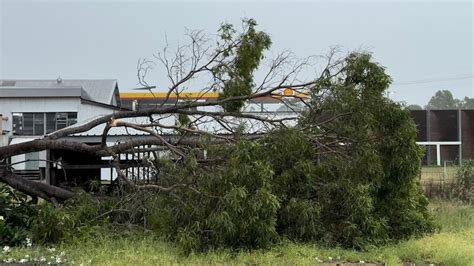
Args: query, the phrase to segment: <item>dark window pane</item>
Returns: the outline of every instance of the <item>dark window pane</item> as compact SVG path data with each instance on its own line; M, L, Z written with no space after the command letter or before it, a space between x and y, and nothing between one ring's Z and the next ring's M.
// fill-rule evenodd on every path
M56 126L57 130L64 128L67 126L67 113L57 113L56 116Z
M34 135L34 131L33 127L34 123L33 113L24 113L23 116L23 135L30 135L30 136Z
M47 134L52 132L56 131L56 113L46 113L46 132Z
M23 115L20 113L14 113L12 114L13 120L12 130L13 135L23 135Z
M68 113L68 126L72 125L77 123L77 113Z
M44 113L35 113L34 116L34 135L43 135L44 133Z

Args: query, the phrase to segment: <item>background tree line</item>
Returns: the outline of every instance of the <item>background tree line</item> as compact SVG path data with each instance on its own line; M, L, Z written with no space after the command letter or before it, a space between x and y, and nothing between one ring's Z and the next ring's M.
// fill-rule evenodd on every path
M455 98L449 90L439 90L433 95L428 103L424 108L425 109L443 110L452 109L474 109L474 98L464 97L464 99L459 99ZM423 109L420 105L412 104L407 106L408 109L413 110L421 110Z

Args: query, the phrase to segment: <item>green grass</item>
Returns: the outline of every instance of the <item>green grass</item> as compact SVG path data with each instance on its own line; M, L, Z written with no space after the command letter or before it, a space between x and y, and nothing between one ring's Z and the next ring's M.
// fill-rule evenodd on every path
M334 260L356 262L384 262L390 265L400 265L400 263L409 261L418 263L429 262L444 265L474 265L474 206L466 206L444 202L437 202L430 204L436 220L442 227L440 232L423 238L410 240L393 245L373 249L367 252L363 252L333 248L325 248L309 244L296 244L289 242L282 243L269 250L231 252L224 250L193 254L187 256L180 253L179 249L168 243L149 237L140 237L134 236L116 239L109 237L80 240L67 244L57 246L55 252L42 247L16 248L6 254L0 250L0 261L10 258L14 258L18 261L28 255L28 261L35 257L38 261L43 255L47 261L55 261L58 256L68 264L117 265L168 265L172 264L197 265L293 265L310 264L314 265L321 261Z

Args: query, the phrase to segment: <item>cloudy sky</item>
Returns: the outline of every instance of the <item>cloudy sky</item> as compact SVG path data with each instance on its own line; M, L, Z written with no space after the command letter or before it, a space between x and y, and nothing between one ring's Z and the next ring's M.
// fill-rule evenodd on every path
M154 1L44 1L0 0L0 60L0 79L56 79L59 75L64 79L117 79L122 92L137 86L136 67L138 58L150 57L165 45L165 35L171 45L183 40L185 29L199 29L213 35L222 22L238 24L241 18L255 18L261 29L269 33L273 39L272 54L288 48L300 57L325 54L331 46L340 46L342 50L364 49L372 52L376 60L386 67L394 82L390 89L393 93L389 96L396 100L424 105L437 90L450 89L456 97L474 97L473 44L473 4L469 1L459 2L447 1L443 2L385 1L373 2L351 1L278 2L228 1L205 2L201 1L178 1L174 2ZM163 88L168 85L160 73L151 72L149 76L151 83Z

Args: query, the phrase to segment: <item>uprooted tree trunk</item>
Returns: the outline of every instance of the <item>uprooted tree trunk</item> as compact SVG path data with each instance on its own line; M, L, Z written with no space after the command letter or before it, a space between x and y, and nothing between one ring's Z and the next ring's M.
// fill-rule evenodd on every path
M50 185L40 182L25 179L20 177L16 175L11 171L5 168L0 168L0 182L6 183L13 188L26 194L34 197L38 197L42 198L51 202L63 201L72 198L74 195L74 193L68 190L55 186Z

